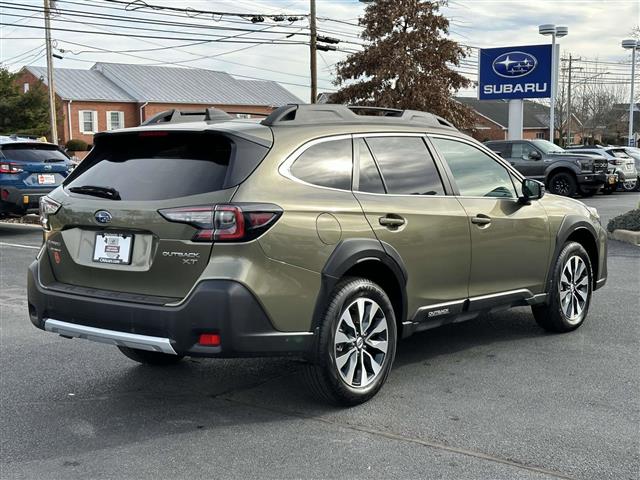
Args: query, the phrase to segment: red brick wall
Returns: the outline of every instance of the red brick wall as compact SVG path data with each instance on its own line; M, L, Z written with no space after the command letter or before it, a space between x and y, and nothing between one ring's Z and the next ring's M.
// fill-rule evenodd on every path
M545 135L541 138L549 140L549 130L547 129L524 129L523 132L523 139L528 139L526 140L540 138L536 135L539 133Z
M502 140L506 139L506 131L499 126L480 115L476 114L474 121L475 130L470 134L476 139L480 141L493 140Z
M203 109L205 107L213 107L218 108L224 111L231 111L235 113L261 113L267 115L274 109L266 106L254 106L232 105L214 105L192 104L181 104L159 103L148 103L143 110L143 121L163 111L172 109L193 110Z
M112 111L120 111L124 112L124 127L130 127L139 125L137 104L133 103L115 102L96 102L74 101L70 102L71 110L71 136L69 136L68 108L69 102L64 100L64 136L65 141L70 138L79 139L83 140L89 144L93 144L93 134L85 134L80 131L80 110L97 111L97 131L99 132L107 130L107 112ZM62 133L63 129L58 126L60 132Z

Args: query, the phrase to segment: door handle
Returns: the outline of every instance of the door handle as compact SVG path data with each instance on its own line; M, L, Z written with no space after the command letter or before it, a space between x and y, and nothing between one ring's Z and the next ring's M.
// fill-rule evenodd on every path
M479 214L478 215L472 218L471 217L471 222L474 224L482 226L487 225L491 223L491 219L488 215Z
M390 228L396 228L402 226L407 222L404 218L397 216L393 216L387 215L379 218L380 225Z

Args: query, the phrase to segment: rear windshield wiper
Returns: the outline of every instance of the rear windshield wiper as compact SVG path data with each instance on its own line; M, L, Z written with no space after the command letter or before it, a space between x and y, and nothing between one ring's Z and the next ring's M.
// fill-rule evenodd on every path
M62 158L48 158L44 160L44 163L63 162L66 160Z
M116 189L109 187L86 185L83 186L71 187L68 189L70 192L93 196L115 200L121 200L120 194Z

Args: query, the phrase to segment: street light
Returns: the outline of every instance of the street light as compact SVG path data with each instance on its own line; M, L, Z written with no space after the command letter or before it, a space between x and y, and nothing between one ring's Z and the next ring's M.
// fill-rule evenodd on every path
M539 33L546 36L551 35L552 39L552 68L550 108L550 141L554 143L555 135L555 101L558 76L558 70L556 50L556 38L560 38L568 35L568 26L557 26L553 24L544 24L539 26Z
M635 67L636 50L640 47L640 42L633 39L626 39L628 40L623 40L621 44L623 48L632 50L631 75L631 86L629 110L628 142L628 146L635 146L635 140L633 137L634 95Z

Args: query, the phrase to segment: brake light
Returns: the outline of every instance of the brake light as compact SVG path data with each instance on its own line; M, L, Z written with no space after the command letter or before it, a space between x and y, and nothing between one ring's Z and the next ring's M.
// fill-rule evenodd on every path
M190 225L197 229L191 241L196 242L245 242L255 239L270 228L277 220L283 211L275 205L267 204L243 204L239 205L227 204L221 204L212 206L193 206L159 210L160 214L166 219L172 222L182 223Z
M48 196L44 196L39 199L40 222L44 230L50 230L49 220L49 216L54 214L61 208L61 204L55 201Z
M16 174L24 171L23 170L23 169L14 164L6 162L0 162L0 174Z
M623 165L625 163L624 160L618 159L613 159L609 161L609 162L614 165Z

